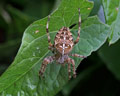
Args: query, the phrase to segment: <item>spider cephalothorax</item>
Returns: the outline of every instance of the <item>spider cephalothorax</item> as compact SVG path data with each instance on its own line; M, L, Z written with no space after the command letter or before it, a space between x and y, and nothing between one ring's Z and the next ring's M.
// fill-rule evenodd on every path
M53 56L49 56L47 57L43 60L41 68L39 72L39 75L43 75L44 72L47 65L48 64L54 61L54 59L57 63L62 64L63 64L67 63L68 65L69 80L71 77L71 63L73 67L73 77L76 77L75 67L75 63L74 60L69 57L70 56L79 57L83 58L85 57L78 54L70 54L70 53L75 45L76 44L79 42L80 34L81 16L80 18L80 8L79 11L79 21L78 36L76 40L74 41L73 42L73 37L71 32L70 31L68 27L62 27L57 33L55 37L54 44L51 43L50 37L48 29L49 21L50 16L48 16L48 21L46 27L47 34L48 38L49 48L54 54Z

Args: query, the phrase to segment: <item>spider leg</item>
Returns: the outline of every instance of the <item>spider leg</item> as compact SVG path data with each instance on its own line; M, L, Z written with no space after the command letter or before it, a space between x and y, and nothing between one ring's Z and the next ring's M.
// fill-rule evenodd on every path
M53 54L54 52L54 46L53 48L54 45L50 46L48 46L48 49L52 51Z
M55 56L50 56L48 57L47 57L43 60L40 71L39 72L39 76L43 76L43 74L45 71L47 64L51 63L52 61L53 63L54 57Z
M53 47L53 44L51 42L50 36L48 28L49 26L50 16L49 14L48 19L46 26L47 37L48 37L49 48Z
M72 64L68 63L68 69L69 81L71 78L71 65Z
M80 32L81 20L80 11L80 7L79 10L79 16L78 29L78 36L76 40L74 41L74 45L78 43L80 38Z
M82 55L76 54L70 54L70 56L83 58L85 58L87 57Z
M71 75L70 72L71 74L71 69L70 65L72 64L73 68L73 77L76 78L76 74L75 63L73 59L69 58L67 59L68 67L69 79L71 79Z

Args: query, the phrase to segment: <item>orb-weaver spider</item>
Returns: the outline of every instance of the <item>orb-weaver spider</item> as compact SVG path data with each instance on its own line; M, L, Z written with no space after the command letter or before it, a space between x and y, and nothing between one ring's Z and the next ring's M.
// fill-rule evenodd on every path
M78 36L76 40L74 42L73 39L72 33L71 33L69 28L67 27L62 27L57 33L54 40L54 44L51 43L50 37L49 33L48 28L50 17L49 15L48 17L48 21L46 26L46 30L48 38L49 47L48 47L54 54L53 56L49 56L44 59L42 63L41 68L39 72L39 75L43 75L43 74L45 71L47 64L48 64L54 61L54 59L57 63L62 64L63 64L67 63L68 65L68 69L69 79L71 79L71 63L73 67L73 75L74 79L76 77L76 73L75 64L74 60L69 57L70 56L85 58L86 57L78 54L70 54L71 51L75 45L79 42L80 34L81 19L80 12L80 7L79 9L79 19L78 26L79 24L78 31Z

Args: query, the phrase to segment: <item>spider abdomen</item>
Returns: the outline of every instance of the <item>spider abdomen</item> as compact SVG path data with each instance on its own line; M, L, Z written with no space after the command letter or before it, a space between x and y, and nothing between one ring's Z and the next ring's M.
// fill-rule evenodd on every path
M62 55L67 54L72 50L74 44L72 34L69 29L70 28L64 27L62 27L58 32L55 37L55 43L54 41L55 47L57 50L58 51L62 54Z

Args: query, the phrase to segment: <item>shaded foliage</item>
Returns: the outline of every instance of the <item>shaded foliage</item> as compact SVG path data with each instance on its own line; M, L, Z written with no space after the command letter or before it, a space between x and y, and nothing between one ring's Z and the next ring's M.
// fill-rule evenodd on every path
M120 4L119 0L89 0L95 2L93 7L93 3L85 0L56 0L58 1L50 0L31 0L30 2L27 0L1 0L0 3L0 74L3 74L0 78L0 95L3 96L9 95L14 96L34 96L32 95L39 96L52 96L57 94L57 96L79 96L79 94L82 96L101 96L105 95L114 96L119 96L120 85L119 81L120 77L119 50L119 22ZM52 55L48 50L47 46L48 46L45 28L47 20L47 15L51 13L50 27L50 31L51 37L53 42L56 32L63 26L69 27L73 24L76 24L71 30L75 39L77 35L78 25L77 26L78 18L78 7L80 7L82 19L81 36L79 44L76 45L72 52L73 53L77 53L85 55L89 57L81 62L82 59L73 58L76 62L76 66L78 75L76 79L73 79L68 82L67 65L64 68L54 62L52 64L48 65L47 69L45 73L45 79L38 78L38 72L40 68L42 60L45 56ZM98 18L105 20L104 25ZM116 43L113 45L109 46L108 43L111 44ZM18 55L15 57L16 53ZM108 41L105 40L108 38ZM31 22L36 21L33 23ZM27 28L25 27L30 26ZM96 51L93 53L91 52ZM93 15L99 15L97 16Z

